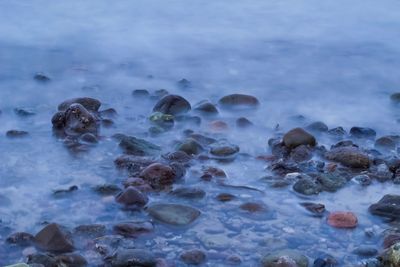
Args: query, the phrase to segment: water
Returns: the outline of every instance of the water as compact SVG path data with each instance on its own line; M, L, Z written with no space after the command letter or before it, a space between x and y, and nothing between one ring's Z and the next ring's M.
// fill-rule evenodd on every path
M120 1L113 3L106 1L4 1L0 2L0 120L0 195L8 197L0 205L1 227L34 233L41 229L42 221L54 221L72 228L80 224L103 223L109 226L122 221L145 216L123 212L109 199L100 197L91 191L91 186L106 183L119 183L126 177L114 169L113 160L122 153L111 136L117 132L144 137L150 124L146 119L155 101L139 101L131 96L131 90L145 88L151 91L163 88L183 96L193 104L206 98L215 103L222 95L237 92L255 95L262 102L257 111L234 113L222 110L218 118L229 123L231 130L221 135L239 146L249 157L242 157L229 164L208 161L206 165L220 166L227 172L229 183L254 187L266 192L221 188L199 180L193 172L204 164L200 162L194 165L185 178L185 184L199 186L207 192L207 198L197 202L187 202L203 211L201 218L185 231L158 225L153 236L139 239L138 243L151 249L164 258L175 260L184 249L199 247L209 252L208 266L225 265L218 252L240 255L244 266L254 266L265 251L289 247L298 249L313 260L323 252L333 255L343 263L354 263L360 260L350 252L360 244L375 244L380 249L380 238L366 239L364 229L373 227L380 234L388 225L368 214L367 207L387 193L396 193L399 188L391 183L375 183L366 189L350 183L337 193L322 193L313 200L326 204L327 210L350 210L358 214L359 226L353 231L332 229L321 219L308 216L298 204L303 199L288 189L272 189L258 179L268 174L265 163L254 159L258 155L269 153L267 142L278 123L282 132L300 124L289 117L301 114L310 122L320 119L331 128L341 125L347 129L355 125L373 127L379 136L399 133L398 110L390 104L389 95L400 88L400 40L400 1L372 1L218 1ZM74 155L53 135L50 120L60 101L79 96L91 96L101 100L103 108L115 108L119 114L114 127L101 130L101 142L86 153ZM201 126L182 125L161 137L145 137L162 147L165 152L173 150L173 141L182 138L182 129L189 128L209 134L208 119L204 119ZM259 218L240 213L239 204L251 200L264 201L271 211L268 216ZM20 250L11 251L3 242L9 232L3 230L0 240L1 265L25 260ZM70 197L55 200L51 190L76 185L81 189ZM244 115L257 125L252 131L235 130L234 120ZM219 192L231 192L240 198L228 204L217 203L214 198ZM29 131L30 137L22 139L7 139L4 133L12 128ZM16 107L31 108L37 115L22 118L13 113ZM44 84L31 79L40 70L52 78L51 82ZM181 90L175 83L183 78L190 80L193 87ZM166 201L170 198L162 194L150 196L151 201ZM334 141L318 136L319 143L329 147Z

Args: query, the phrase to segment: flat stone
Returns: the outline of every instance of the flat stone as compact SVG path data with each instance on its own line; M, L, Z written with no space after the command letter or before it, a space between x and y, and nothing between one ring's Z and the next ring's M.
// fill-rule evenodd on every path
M200 216L201 212L194 208L189 206L178 204L152 204L147 208L147 212L154 218L164 223L172 225L181 226L187 225L193 222Z
M339 211L337 212L331 212L328 216L327 223L333 227L340 228L353 228L357 226L358 222L358 220L355 214L351 212L343 212Z

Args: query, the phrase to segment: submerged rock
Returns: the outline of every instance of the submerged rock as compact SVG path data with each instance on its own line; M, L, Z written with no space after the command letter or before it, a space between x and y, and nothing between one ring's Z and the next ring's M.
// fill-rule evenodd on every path
M101 103L99 100L92 98L87 97L83 97L81 98L77 98L69 99L59 104L58 109L60 111L66 111L71 105L75 104L79 104L83 106L86 110L93 112L98 112L99 109L101 105Z
M88 263L84 257L78 254L74 254L70 253L71 254L65 254L56 256L55 258L57 265L57 266L76 267L83 267L88 265Z
M210 153L211 154L214 156L222 158L232 157L233 156L240 151L239 147L228 142L224 141L220 141L220 142L212 144L211 146Z
M178 204L152 204L147 208L147 212L154 218L164 223L172 225L181 226L187 225L195 221L200 215L200 211L192 207L184 205Z
M184 113L185 113L191 110L191 106L189 102L187 100L180 96L176 95L167 95L158 101L156 105L154 106L153 111L154 112L160 112L166 114L174 115L178 115Z
M51 79L50 80L49 76L42 72L39 72L35 74L33 78L35 78L33 79L39 82L49 82Z
M369 138L374 139L376 136L376 131L371 128L363 127L352 127L350 130L350 134L352 137L359 138Z
M53 223L44 227L40 232L36 234L35 239L35 243L40 249L51 252L59 253L72 252L74 249L74 245L69 233L64 230L60 225Z
M312 146L312 147L316 145L316 141L315 137L301 128L294 128L285 134L283 138L283 143L286 147L291 148L295 148L301 145Z
M149 233L153 231L154 227L152 223L148 222L126 222L124 223L120 223L114 226L113 229L115 233L121 235L125 237L128 237L135 238L143 234Z
M370 212L375 215L380 216L391 218L400 218L400 196L398 195L393 195L387 194L389 195L386 195L376 203L371 205L369 208Z
M293 185L293 190L301 194L306 195L310 195L319 194L322 190L321 186L310 178L303 178L299 180Z
M239 128L248 128L254 125L253 124L251 121L244 117L239 117L241 118L236 119L236 126Z
M195 110L203 114L208 115L215 115L219 113L217 109L214 104L211 103L207 101L203 101L199 103L194 107L194 111Z
M233 94L222 97L219 101L219 104L224 107L227 108L253 108L258 106L259 102L257 98L253 96L249 95L241 94Z
M335 161L340 163L345 166L353 168L358 168L365 169L369 167L370 163L369 156L362 152L362 151L355 147L345 146L347 147L339 147L331 149L330 151L325 154L326 158L329 160Z
M395 150L396 148L396 143L391 137L385 136L384 137L378 138L375 142L374 147L381 150Z
M180 259L185 263L191 265L199 265L205 262L206 258L206 255L204 251L198 249L195 249L191 250L185 251L180 255Z
M184 142L178 145L177 150L180 151L184 152L188 155L196 155L202 152L204 149L202 145L194 139L192 138L187 138Z
M28 136L30 134L26 131L18 130L10 130L6 132L6 136L9 138L20 138Z
M314 122L305 127L308 130L316 132L327 132L328 130L328 126L324 123L320 121L316 121L318 122Z
M157 155L160 153L161 149L160 147L149 142L145 140L141 139L131 136L123 136L121 140L119 146L123 149L125 153L138 156L148 156Z
M358 220L355 214L351 212L343 212L337 211L339 212L333 212L328 215L328 219L327 220L328 224L332 226L332 227L341 228L353 228L357 226L358 222Z
M153 163L147 167L140 173L140 177L151 185L154 189L159 190L161 190L173 184L177 178L176 175L175 171L169 166L159 163Z
M206 194L205 191L199 188L193 187L179 187L181 188L174 189L171 193L172 195L180 198L193 199L200 199L204 198Z
M317 177L318 182L321 184L323 190L326 191L331 192L335 192L346 184L347 180L347 179L341 176L337 175L335 175L331 173L332 174L322 174Z

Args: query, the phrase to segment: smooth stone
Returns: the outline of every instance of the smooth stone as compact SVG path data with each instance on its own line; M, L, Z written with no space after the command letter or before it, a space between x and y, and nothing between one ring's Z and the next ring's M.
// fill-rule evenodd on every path
M141 172L139 176L144 180L150 184L153 188L157 190L161 190L171 185L175 182L176 178L176 174L174 170L169 166L159 163L153 163L141 171Z
M301 145L307 145L312 147L316 145L316 141L315 137L301 128L294 128L285 134L283 138L283 144L287 147L292 149L297 147Z
M313 157L311 149L307 146L303 145L301 145L291 150L290 155L290 157L293 161L298 162L302 162L310 160Z
M388 150L395 150L396 148L396 143L392 138L385 136L383 137L381 137L376 140L374 146L376 147L374 148L380 149L385 151Z
M72 252L74 249L74 245L69 233L68 233L58 224L53 223L44 227L40 232L36 234L35 239L35 243L40 249L51 252L59 253Z
M163 155L163 158L169 161L173 162L177 162L185 164L186 163L190 162L192 159L193 158L186 153L187 152L181 151L176 151Z
M49 82L51 80L46 74L42 72L39 72L37 73L33 76L34 80L38 81L39 82Z
M305 178L297 181L293 186L293 190L297 192L298 193L305 195L314 195L319 194L322 190L321 186L315 182L311 179L307 178Z
M25 108L15 108L14 110L15 114L21 117L26 117L36 115L36 113L32 110Z
M221 106L229 108L253 108L258 106L259 102L257 98L253 96L249 95L241 94L232 94L222 97L218 102Z
M252 213L256 213L266 211L267 209L266 205L264 203L248 202L241 205L240 204L240 209L241 209L248 212Z
M372 182L371 178L367 175L363 174L365 175L358 175L352 178L353 181L363 186L367 186L371 184Z
M316 203L306 202L304 202L299 204L314 215L318 216L319 217L323 215L326 211L325 206L324 204Z
M339 147L331 149L330 151L325 154L326 158L333 161L338 162L347 167L354 168L367 169L370 165L370 160L367 154L366 154L357 148L355 147L347 146L345 147Z
M202 145L194 139L192 138L187 138L184 142L178 145L177 150L180 151L184 152L188 155L196 155L202 152L204 149Z
M123 149L125 153L138 156L150 156L157 155L160 153L161 149L160 147L145 140L141 139L131 136L123 136L121 140L119 146Z
M400 233L391 233L386 236L385 237L383 243L383 247L386 249L397 243L400 243Z
M296 251L292 250L284 250L282 251L274 252L267 255L263 257L261 262L263 267L277 267L275 263L284 257L286 257L286 261L289 261L290 258L292 260L297 264L293 266L303 267L308 267L309 263L309 261L307 257L303 255L302 255ZM292 267L293 265L288 265Z
M120 248L115 252L111 261L111 266L114 267L154 267L157 265L157 261L155 255L148 250L140 249L124 249Z
M30 134L26 131L18 130L10 130L6 132L6 136L9 138L20 138L28 136Z
M248 128L254 125L253 124L251 121L244 117L239 117L241 118L236 119L236 127L241 128Z
M335 175L331 173L326 173L328 174L321 174L317 177L317 181L321 184L323 190L326 191L331 192L335 192L344 186L347 182L346 178L343 177L338 175Z
M28 258L27 263L31 266L34 264L39 264L46 267L58 267L56 260L52 255L41 253L37 253L29 255L28 254Z
M124 205L128 207L142 207L146 205L148 201L148 200L147 196L137 189L135 187L129 186L117 195L115 198L117 202Z
M396 103L400 103L400 93L396 92L398 93L394 93L390 95L390 98L392 102L398 104Z
M219 113L217 107L216 109L215 105L207 101L203 101L199 103L194 107L194 110L206 115L215 115Z
M371 128L363 127L352 127L350 130L350 134L352 137L359 138L369 138L374 139L376 136L376 131Z
M227 193L221 193L217 195L217 200L221 202L228 202L234 200L236 197L234 195Z
M192 87L191 82L188 80L184 78L182 79L177 82L177 86L181 89L187 89L191 87Z
M113 231L117 234L127 237L135 238L143 234L149 233L153 231L154 227L152 223L148 222L127 222L123 223L119 223L113 227Z
M330 226L338 228L354 228L358 225L358 220L355 214L351 212L346 212L339 211L335 212L331 212L328 216L327 221Z
M57 263L57 266L68 267L83 267L88 265L88 263L84 257L78 254L74 254L70 253L71 254L65 254L56 256L55 259Z
M240 150L238 146L231 144L225 141L221 141L217 143L211 145L210 152L213 156L224 158L233 156L239 152Z
M225 122L220 120L217 120L210 122L209 126L212 131L215 132L221 132L229 130L229 125Z
M132 95L135 97L146 97L150 96L150 94L148 90L144 89L137 89L133 91L132 90Z
M378 254L378 250L373 246L366 245L362 245L353 250L353 253L359 255L359 256L368 257L372 257Z
M333 137L342 137L348 133L344 130L344 128L339 126L339 127L334 128L330 129L329 129L327 133Z
M206 194L205 191L199 188L193 187L183 187L175 189L171 192L171 195L181 198L190 199L200 199L204 198Z
M313 122L304 128L310 131L319 132L327 132L328 130L328 126L324 123L320 121L316 121L318 122Z
M373 214L379 216L393 218L400 218L400 195L393 195L387 194L376 203L371 205L368 210Z
M195 221L200 215L200 211L192 207L184 205L178 204L152 204L147 208L147 212L154 218L164 223L177 226L184 226L189 224Z
M199 265L205 262L207 257L204 251L198 249L194 249L192 250L185 251L180 255L180 259L185 263L191 265Z
M93 98L87 97L84 97L80 98L75 98L66 100L60 104L59 103L58 110L59 111L66 111L71 105L75 104L79 104L89 111L94 112L98 112L99 109L101 105L101 102L98 100Z
M174 125L174 116L169 114L165 114L160 112L155 112L150 115L149 120L153 123L159 127L163 128L161 129L167 130L171 129Z
M156 105L154 106L153 111L153 112L157 112L157 111L165 114L176 115L183 114L181 113L186 113L191 110L191 106L189 102L187 100L180 96L176 95L167 95L158 101Z

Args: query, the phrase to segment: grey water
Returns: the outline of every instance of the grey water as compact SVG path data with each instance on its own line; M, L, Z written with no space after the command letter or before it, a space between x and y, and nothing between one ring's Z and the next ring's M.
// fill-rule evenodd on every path
M263 190L265 194L246 190L224 189L247 201L256 200L267 204L273 215L267 218L247 217L240 212L235 202L227 204L215 203L215 196L222 190L198 179L195 174L203 164L198 162L186 175L184 184L199 186L207 192L206 199L191 204L203 211L200 220L186 230L176 230L160 225L150 238L140 238L137 243L166 259L177 260L182 251L191 248L202 248L210 254L205 266L224 266L223 255L239 255L243 266L257 266L261 255L267 251L290 248L299 250L313 260L324 253L332 255L343 264L355 264L362 260L350 252L356 247L369 242L380 248L379 238L367 240L364 233L369 228L380 234L389 226L368 214L367 207L387 193L396 193L400 188L397 184L377 182L365 189L351 183L337 193L323 193L311 199L325 204L328 210L349 210L358 214L359 226L352 231L331 229L323 219L308 216L297 203L305 200L288 189L271 189L259 180L269 173L264 162L253 159L258 155L270 154L267 142L275 133L276 125L282 133L304 123L293 120L294 116L303 115L306 122L322 121L332 128L341 126L348 130L353 126L372 127L380 136L399 134L400 110L391 104L389 95L400 90L400 1L394 0L278 1L195 1L161 0L131 1L23 1L0 0L0 158L0 266L25 261L26 251L7 247L4 240L12 232L38 232L46 221L56 222L71 228L81 224L100 223L108 225L145 216L126 213L114 205L112 199L94 194L89 188L104 183L120 183L125 177L115 169L113 162L122 152L111 135L121 133L143 137L162 147L165 152L173 150L173 142L183 137L182 131L187 128L202 132L210 132L209 119L205 118L200 126L190 125L172 130L161 137L147 136L148 120L155 102L139 100L131 95L134 89L147 89L152 92L160 88L184 96L192 105L206 98L215 104L224 94L239 93L255 95L261 103L256 111L221 111L217 118L227 122L231 128L224 136L250 156L231 163L211 163L225 170L230 184L251 186ZM101 141L88 151L78 155L72 154L52 132L51 118L62 100L89 95L100 100L103 108L115 108L118 113L114 127L101 129ZM71 197L56 199L51 193L56 189L65 188L76 184L80 189ZM244 115L256 125L250 132L235 129L234 120ZM12 128L28 131L30 136L22 139L8 139L5 133ZM82 248L81 253L95 266L100 266L101 259ZM41 83L32 79L36 72L43 72L52 79L49 83ZM25 108L33 111L35 115L22 117L15 114L14 108ZM151 195L151 201L171 201L167 195ZM190 88L180 88L176 82L184 78L191 82ZM330 146L333 142L322 137L318 143Z

